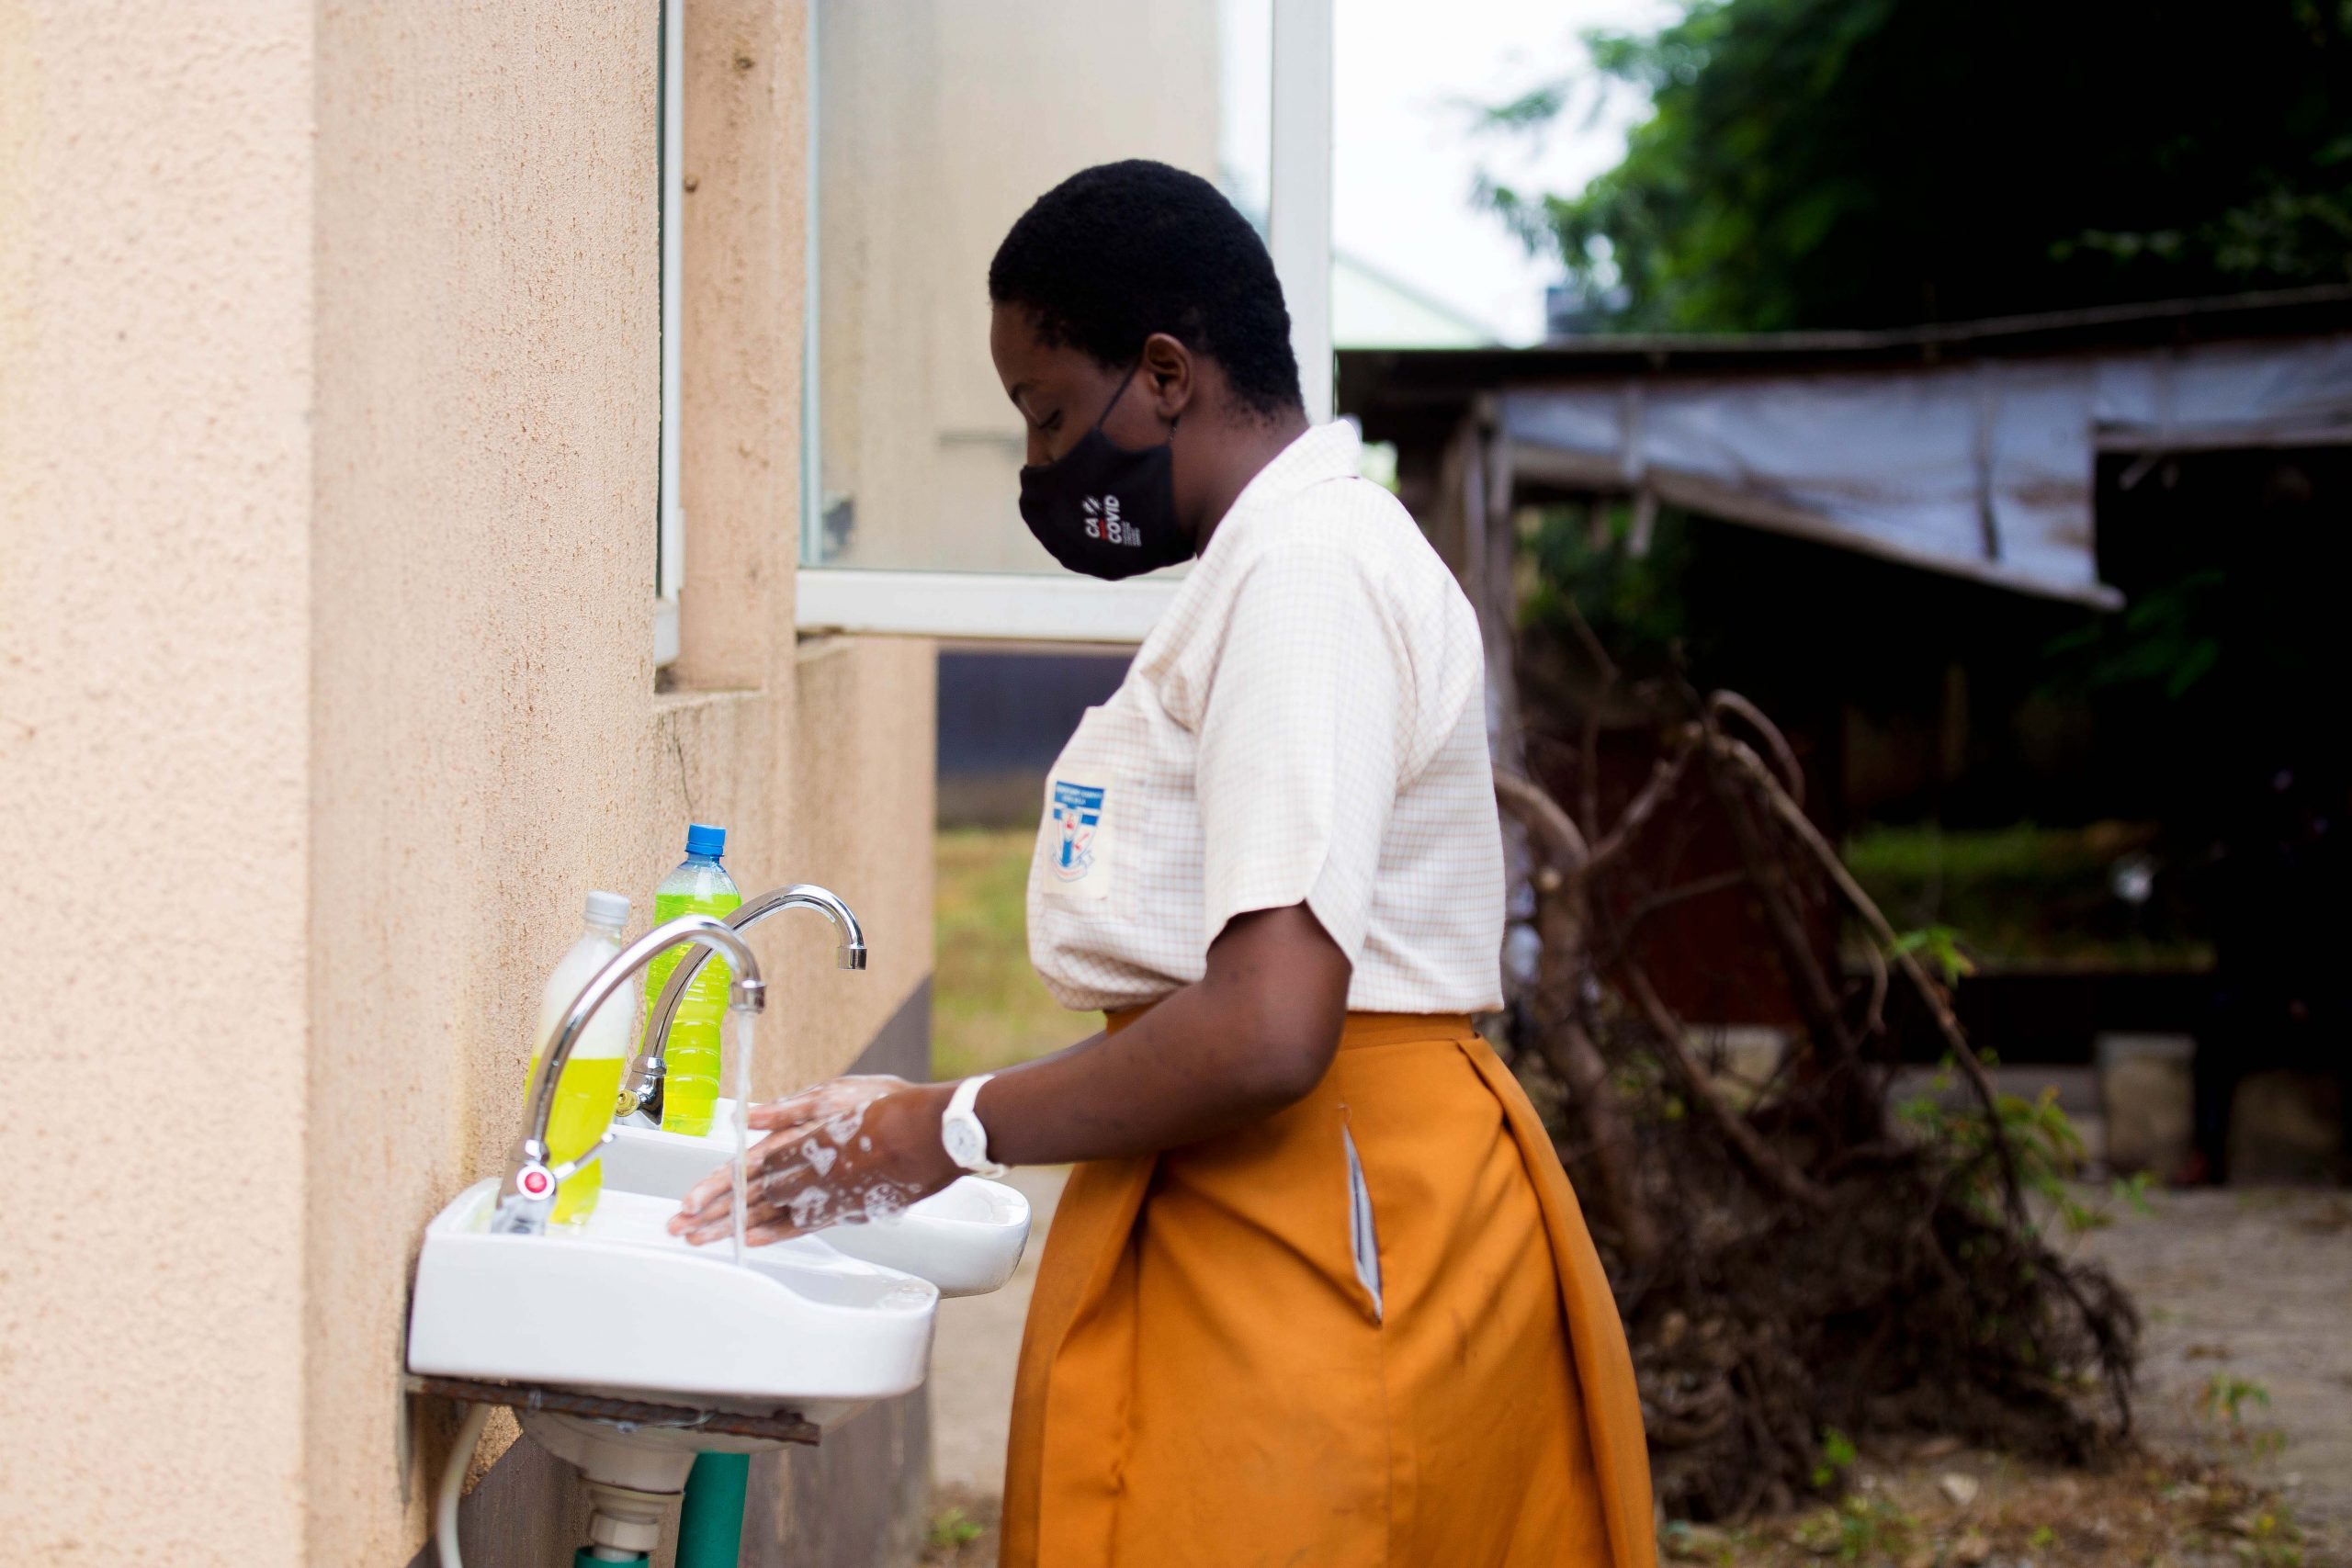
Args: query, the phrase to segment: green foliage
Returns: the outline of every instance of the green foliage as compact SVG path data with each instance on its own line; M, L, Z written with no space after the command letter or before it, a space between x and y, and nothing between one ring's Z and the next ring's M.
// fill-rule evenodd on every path
M2109 1191L2111 1201L2143 1217L2152 1216L2154 1211L2147 1196L2152 1179L2151 1174L2144 1170L2133 1173L2129 1179L2118 1177L2111 1180Z
M1910 942L1933 970L1948 956L1990 968L2023 961L2157 968L2194 966L2211 958L2199 908L2185 901L2178 882L2160 881L2155 900L2136 913L2118 901L2112 881L2119 860L2156 847L2154 828L2106 822L2084 828L2051 828L2027 823L1989 829L1950 829L1928 823L1871 826L1855 833L1842 847L1847 868L1898 929L1911 928Z
M2267 1409L2271 1400L2266 1385L2226 1372L2217 1372L2210 1376L2198 1399L2198 1415L2208 1420L2221 1419L2234 1436L2242 1436L2245 1428L2245 1412L2249 1405Z
M939 1551L955 1551L971 1543L984 1534L984 1527L967 1517L961 1507L950 1506L940 1513L931 1523L927 1532L927 1546Z
M2254 1430L2247 1426L2246 1414L2251 1407L2270 1408L2271 1399L2266 1384L2226 1372L2212 1373L2199 1394L2196 1408L2200 1418L2220 1425L2229 1443L2245 1449L2259 1459L2276 1458L2286 1447L2285 1434L2276 1429Z
M2050 643L2044 651L2052 662L2050 683L2054 689L2084 692L2146 691L2174 704L2211 696L2217 690L2224 604L2224 572L2214 569L2195 571L2141 593L2120 615L2098 617Z
M1602 509L1596 519L1578 508L1552 508L1539 513L1533 532L1521 542L1530 577L1521 614L1526 624L1566 640L1571 604L1622 668L1636 678L1672 668L1690 631L1683 577L1690 550L1680 519L1670 513L1660 515L1645 553L1637 555L1629 547L1633 509L1628 502L1595 502Z
M1855 1495L1801 1522L1792 1533L1796 1543L1810 1551L1845 1562L1875 1562L1901 1554L1910 1547L1919 1522L1885 1497Z
M1927 1090L1896 1103L1895 1117L1923 1141L1948 1149L1960 1178L1962 1199L1989 1222L1998 1217L2007 1195L1993 1162L1978 1157L1990 1150L1995 1125L2011 1151L2020 1184L2067 1233L2078 1234L2113 1224L2118 1207L2148 1213L2145 1176L2111 1183L2108 1206L2085 1202L2077 1181L2087 1152L2081 1134L2058 1103L2055 1088L2031 1098L2006 1093L1995 1096L1995 1114L1988 1118L1975 1098L1954 1096L1955 1064L1947 1056Z
M1618 165L1573 197L1483 184L1483 199L1532 245L1559 253L1574 280L1623 327L1717 331L1882 325L2352 279L2352 0L2165 0L2048 5L2028 0L1701 0L1656 35L1592 34L1586 40L1599 73L1646 91L1655 107ZM1487 111L1498 133L1537 134L1588 98L1590 85L1571 75Z
M1950 926L1932 925L1899 934L1894 949L1898 953L1913 953L1920 955L1927 965L1939 975L1947 986L1956 985L1962 976L1976 973L1976 965L1962 948L1958 931Z
M1826 1491L1836 1485L1854 1463L1858 1456L1854 1444L1845 1433L1833 1427L1824 1430L1821 1455L1811 1475L1811 1483L1816 1490Z

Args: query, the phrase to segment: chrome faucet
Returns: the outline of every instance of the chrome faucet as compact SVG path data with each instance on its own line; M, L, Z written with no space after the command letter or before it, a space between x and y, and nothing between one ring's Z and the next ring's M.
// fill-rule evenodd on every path
M526 1114L498 1195L490 1227L496 1234L543 1235L561 1182L600 1156L612 1136L609 1131L580 1157L559 1166L551 1165L548 1132L560 1077L594 1015L657 956L682 943L694 944L695 967L712 953L722 953L737 968L729 997L729 1009L754 1013L763 1010L765 989L752 951L733 927L707 916L688 915L662 924L634 942L599 970L582 989L544 1045L526 1098Z
M659 1125L666 1072L666 1043L686 988L712 952L707 949L682 957L650 1011L638 1053L626 1070L616 1113L622 1117L638 1116L646 1124ZM865 966L867 951L857 917L842 899L824 887L804 884L772 890L742 903L726 917L725 924L738 933L786 908L801 908L817 910L831 919L839 939L836 958L840 969L861 972Z

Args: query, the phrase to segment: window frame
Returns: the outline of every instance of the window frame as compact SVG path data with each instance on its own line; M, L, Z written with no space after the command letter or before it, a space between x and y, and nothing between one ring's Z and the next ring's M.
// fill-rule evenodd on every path
M1182 584L1180 579L1152 578L1108 583L1069 574L968 573L812 565L821 536L819 238L819 6L808 10L806 105L808 120L802 384L801 508L796 620L803 633L868 633L986 641L1139 644ZM1318 424L1333 418L1335 391L1331 316L1333 0L1272 0L1272 47L1269 247L1287 303L1307 417Z

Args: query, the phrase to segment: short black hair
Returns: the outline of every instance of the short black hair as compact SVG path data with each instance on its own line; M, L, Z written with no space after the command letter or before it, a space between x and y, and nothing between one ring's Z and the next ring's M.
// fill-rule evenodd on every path
M1165 333L1220 365L1238 400L1262 417L1302 407L1299 375L1290 339L1290 320L1268 250L1248 220L1208 180L1159 162L1131 160L1090 167L1064 181L1035 201L1010 230L989 267L991 302L1028 308L1046 343L1079 348L1107 367L1132 364L1151 333Z

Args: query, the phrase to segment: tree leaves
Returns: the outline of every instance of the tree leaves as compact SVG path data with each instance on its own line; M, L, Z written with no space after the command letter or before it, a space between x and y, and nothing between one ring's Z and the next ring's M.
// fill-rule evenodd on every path
M1630 329L1741 330L1889 325L2352 279L2352 0L2090 0L2054 8L2035 0L1703 0L1656 35L1587 34L1593 71L1647 91L1656 107L1616 167L1571 197L1485 185L1477 197L1532 245L1551 249L1611 325ZM1490 126L1538 134L1578 98L1578 78L1565 75L1487 112Z

